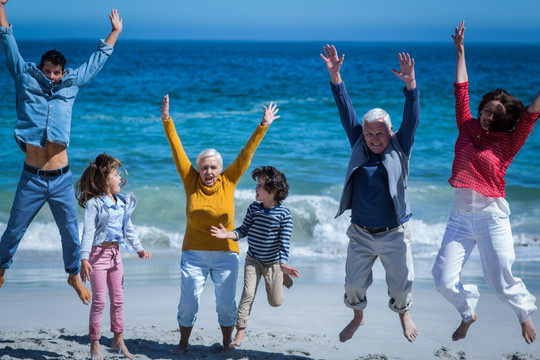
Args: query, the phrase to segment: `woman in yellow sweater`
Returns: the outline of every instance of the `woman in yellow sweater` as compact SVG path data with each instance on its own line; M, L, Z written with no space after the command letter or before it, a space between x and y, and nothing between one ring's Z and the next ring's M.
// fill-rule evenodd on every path
M166 94L162 101L161 112L163 124L177 170L182 180L186 196L186 215L187 223L182 247L181 266L181 296L179 301L177 318L180 328L180 341L175 353L184 353L187 347L192 328L195 322L199 304L199 298L209 274L215 285L216 309L223 336L223 345L226 351L231 349L231 337L236 318L237 309L235 298L239 259L239 251L238 242L230 239L217 239L210 234L210 227L221 222L229 232L234 229L234 194L237 183L249 166L253 155L264 136L270 124L280 116L275 116L279 110L272 102L268 107L264 106L263 119L233 163L223 171L223 161L221 155L214 149L204 150L198 155L195 168L186 155L169 114L169 98Z

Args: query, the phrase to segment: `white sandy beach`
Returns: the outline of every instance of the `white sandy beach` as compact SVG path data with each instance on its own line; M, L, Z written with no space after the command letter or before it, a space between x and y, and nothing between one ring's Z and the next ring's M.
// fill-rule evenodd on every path
M483 292L478 308L478 321L470 328L467 339L452 343L450 335L459 323L458 313L434 290L414 289L415 304L411 313L420 332L415 343L409 343L402 335L398 316L387 308L386 288L381 284L374 284L368 293L369 304L366 313L366 322L347 343L339 343L338 333L350 320L353 312L342 304L343 285L318 285L297 280L291 290L287 290L284 304L278 308L271 308L262 293L257 297L242 347L231 354L225 354L221 347L220 333L215 312L213 289L209 282L202 297L201 307L187 353L181 356L173 356L168 353L178 343L179 333L176 321L176 308L179 296L179 287L172 285L133 286L126 278L125 299L125 337L127 346L137 359L403 359L409 360L426 359L499 359L530 360L540 358L540 338L530 346L524 342L518 322L511 310L487 291ZM89 341L87 333L89 307L82 304L70 288L34 290L10 289L8 277L0 293L0 359L86 359L89 354ZM118 359L124 358L110 348L112 335L109 331L108 309L105 311L102 342L105 358ZM538 312L533 315L533 321L540 327L540 316Z

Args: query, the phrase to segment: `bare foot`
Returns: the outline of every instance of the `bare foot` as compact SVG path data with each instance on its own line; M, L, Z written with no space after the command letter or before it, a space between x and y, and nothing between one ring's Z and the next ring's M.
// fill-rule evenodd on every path
M130 359L134 359L134 355L129 352L124 342L122 333L114 333L114 338L111 347L116 350L122 353L126 358Z
M187 349L187 347L189 343L189 338L193 327L184 327L180 325L179 324L180 332L180 340L179 345L172 350L171 349L170 354L175 355L180 355L185 353Z
M339 335L339 338L341 342L345 342L350 339L351 339L354 334L359 327L364 324L365 321L363 315L363 310L354 310L354 316L350 323L343 329Z
M289 289L290 288L293 286L293 281L291 277L287 274L283 274L283 284L285 287Z
M232 334L234 327L235 326L225 326L221 325L220 327L221 327L223 338L223 345L225 352L230 352L234 350L234 347L232 347Z
M243 342L245 328L238 328L237 331L234 341L229 345L232 347L237 347L241 346L242 340Z
M99 341L97 340L91 340L91 350L90 348L91 354L91 360L102 360L104 359L101 353L100 348Z
M86 305L90 304L91 300L91 296L89 291L80 281L77 274L70 274L67 281L69 285L73 287L84 304Z
M0 268L0 288L1 288L4 282L4 274L6 269L4 268Z
M169 352L171 353L169 354L174 355L181 355L185 353L187 348L187 344L181 344L181 343Z
M399 315L400 320L403 331L404 336L406 337L408 341L413 342L416 338L418 334L418 331L415 325L409 312L407 310L407 312L400 314Z
M530 320L530 316L525 322L521 323L522 331L522 335L524 338L527 344L530 344L535 340L536 336L536 331L531 319Z
M465 338L469 327L477 320L477 314L475 313L470 321L466 323L463 320L452 336L452 340L455 341Z

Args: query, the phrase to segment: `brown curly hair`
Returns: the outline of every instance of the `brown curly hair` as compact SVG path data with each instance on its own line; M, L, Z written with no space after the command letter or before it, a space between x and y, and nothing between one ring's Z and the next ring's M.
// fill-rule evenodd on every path
M269 192L275 190L274 200L278 203L280 203L288 197L289 186L286 178L284 174L271 166L263 166L252 171L252 177L254 180L261 179L265 181L264 189Z
M501 102L505 110L503 113L493 113L493 120L489 130L493 132L509 132L513 130L522 113L525 109L525 107L521 101L515 97L511 95L506 91L502 89L496 89L496 90L488 93L483 96L478 108L478 113L480 114L487 103L494 100Z
M105 153L102 153L95 158L83 172L76 185L76 195L79 205L84 208L87 202L92 198L101 196L107 189L107 178L112 171L122 169L127 176L127 172L119 160ZM122 175L120 186L121 188L127 183L126 179Z

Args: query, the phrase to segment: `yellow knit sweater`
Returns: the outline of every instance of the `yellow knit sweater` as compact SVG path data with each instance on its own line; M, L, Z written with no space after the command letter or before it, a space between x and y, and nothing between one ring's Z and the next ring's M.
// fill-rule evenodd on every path
M241 177L248 168L255 151L266 133L268 126L258 125L251 137L233 163L223 171L213 186L209 187L204 185L196 168L190 162L183 148L171 117L167 120L163 119L163 124L177 170L183 182L186 196L186 215L187 223L183 242L182 251L190 250L211 251L230 251L239 252L238 242L230 239L219 239L210 235L210 226L218 226L221 222L228 231L235 229L234 220L234 194L236 186Z

